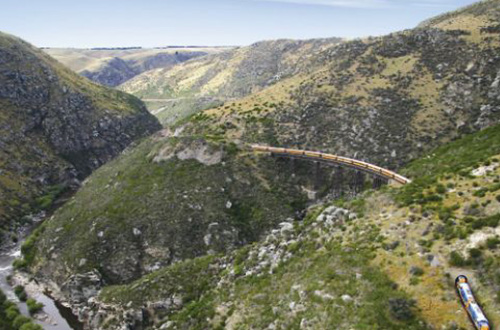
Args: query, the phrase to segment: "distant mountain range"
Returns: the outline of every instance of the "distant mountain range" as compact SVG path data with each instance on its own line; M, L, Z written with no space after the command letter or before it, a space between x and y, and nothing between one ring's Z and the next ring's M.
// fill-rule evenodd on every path
M225 49L224 47L171 47L146 49L139 47L124 47L108 48L103 47L99 48L86 49L64 48L43 48L44 51L65 65L84 76L100 84L113 87L118 85L145 71L157 68L168 68L192 58L218 52Z

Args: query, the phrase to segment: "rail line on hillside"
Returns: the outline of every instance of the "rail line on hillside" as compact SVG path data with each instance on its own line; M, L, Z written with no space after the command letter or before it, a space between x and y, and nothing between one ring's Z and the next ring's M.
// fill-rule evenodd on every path
M321 152L296 149L282 148L273 147L258 145L251 145L252 150L256 152L267 152L281 156L305 159L324 162L352 168L382 177L388 180L391 180L403 185L410 183L411 180L390 170L365 162L349 158Z

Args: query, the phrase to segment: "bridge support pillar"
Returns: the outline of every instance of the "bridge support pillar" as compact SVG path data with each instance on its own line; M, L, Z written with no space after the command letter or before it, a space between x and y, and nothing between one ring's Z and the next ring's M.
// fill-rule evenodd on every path
M362 191L363 189L365 178L365 176L363 172L357 171L356 172L354 175L353 182L353 189L355 193L358 193Z
M335 192L336 190L338 197L339 197L343 195L344 175L344 171L343 167L339 166L338 165L335 169L333 176L333 188Z
M320 188L321 182L321 173L320 162L317 162L316 160L314 167L314 190L318 190Z
M387 181L377 176L373 178L373 189L378 189L387 182Z

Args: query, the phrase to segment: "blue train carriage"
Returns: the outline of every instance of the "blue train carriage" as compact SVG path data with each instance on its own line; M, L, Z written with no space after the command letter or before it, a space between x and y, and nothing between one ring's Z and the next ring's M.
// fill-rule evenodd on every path
M478 330L490 330L491 328L489 322L486 317L484 313L475 299L468 281L467 276L461 275L456 278L455 283L456 288L459 295L462 303L470 318Z

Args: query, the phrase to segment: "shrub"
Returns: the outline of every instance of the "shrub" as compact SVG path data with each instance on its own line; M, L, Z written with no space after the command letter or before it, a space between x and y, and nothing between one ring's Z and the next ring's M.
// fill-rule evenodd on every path
M3 292L3 291L0 290L0 309L7 300L7 298Z
M18 297L21 302L25 302L28 298L27 293L24 291L18 295Z
M424 274L424 270L421 268L416 266L412 266L414 267L411 267L410 272L412 275L417 276L422 276Z
M436 188L436 193L441 194L447 193L445 192L447 191L445 186L442 184L438 184Z
M17 295L24 291L24 287L21 285L17 285L14 289L14 293Z
M44 306L43 304L36 301L35 299L30 298L28 299L27 300L27 304L29 313L32 315L40 311Z
M19 270L26 270L27 268L27 263L25 259L18 258L14 260L13 265L14 269Z
M410 320L414 318L413 308L416 304L415 300L411 300L404 298L390 298L389 301L389 309L392 316L398 320L403 321Z
M425 199L426 202L440 202L442 201L442 197L438 196L440 195L432 194L430 194L426 196Z
M455 251L453 251L450 253L449 262L451 266L462 267L466 265L466 261L464 257L459 253Z
M488 238L486 242L486 247L491 250L491 249L495 249L500 243L500 238L496 237L490 237L492 238Z
M473 193L474 196L479 197L483 197L485 196L487 191L488 191L488 189L483 187L484 188L481 188L477 190Z
M31 320L30 318L23 315L19 315L13 320L12 324L16 330L17 329L18 329L23 325L31 322Z
M497 201L500 202L500 195L497 195L496 198Z
M11 321L15 319L20 313L20 312L16 305L14 303L7 308L5 312L7 319L11 320Z
M35 245L35 243L39 237L43 232L44 232L45 228L43 225L34 230L33 232L26 240L22 245L21 247L21 251L27 264L28 265L32 263L35 257L36 250Z
M473 248L469 250L469 254L471 258L475 259L480 258L482 254L481 250L480 250L476 248Z
M466 217L462 220L466 223L473 223L475 220L475 218L468 216L469 217Z
M26 323L22 325L19 329L20 330L43 330L43 327L37 324L30 322L31 323Z
M19 300L24 302L25 301L27 300L27 295L25 291L23 286L22 285L18 285L14 288L14 292L19 299Z
M452 213L451 210L447 209L441 209L438 213L438 215L439 219L445 222L452 217Z
M495 192L499 190L500 190L500 183L497 183L487 189L491 192Z

